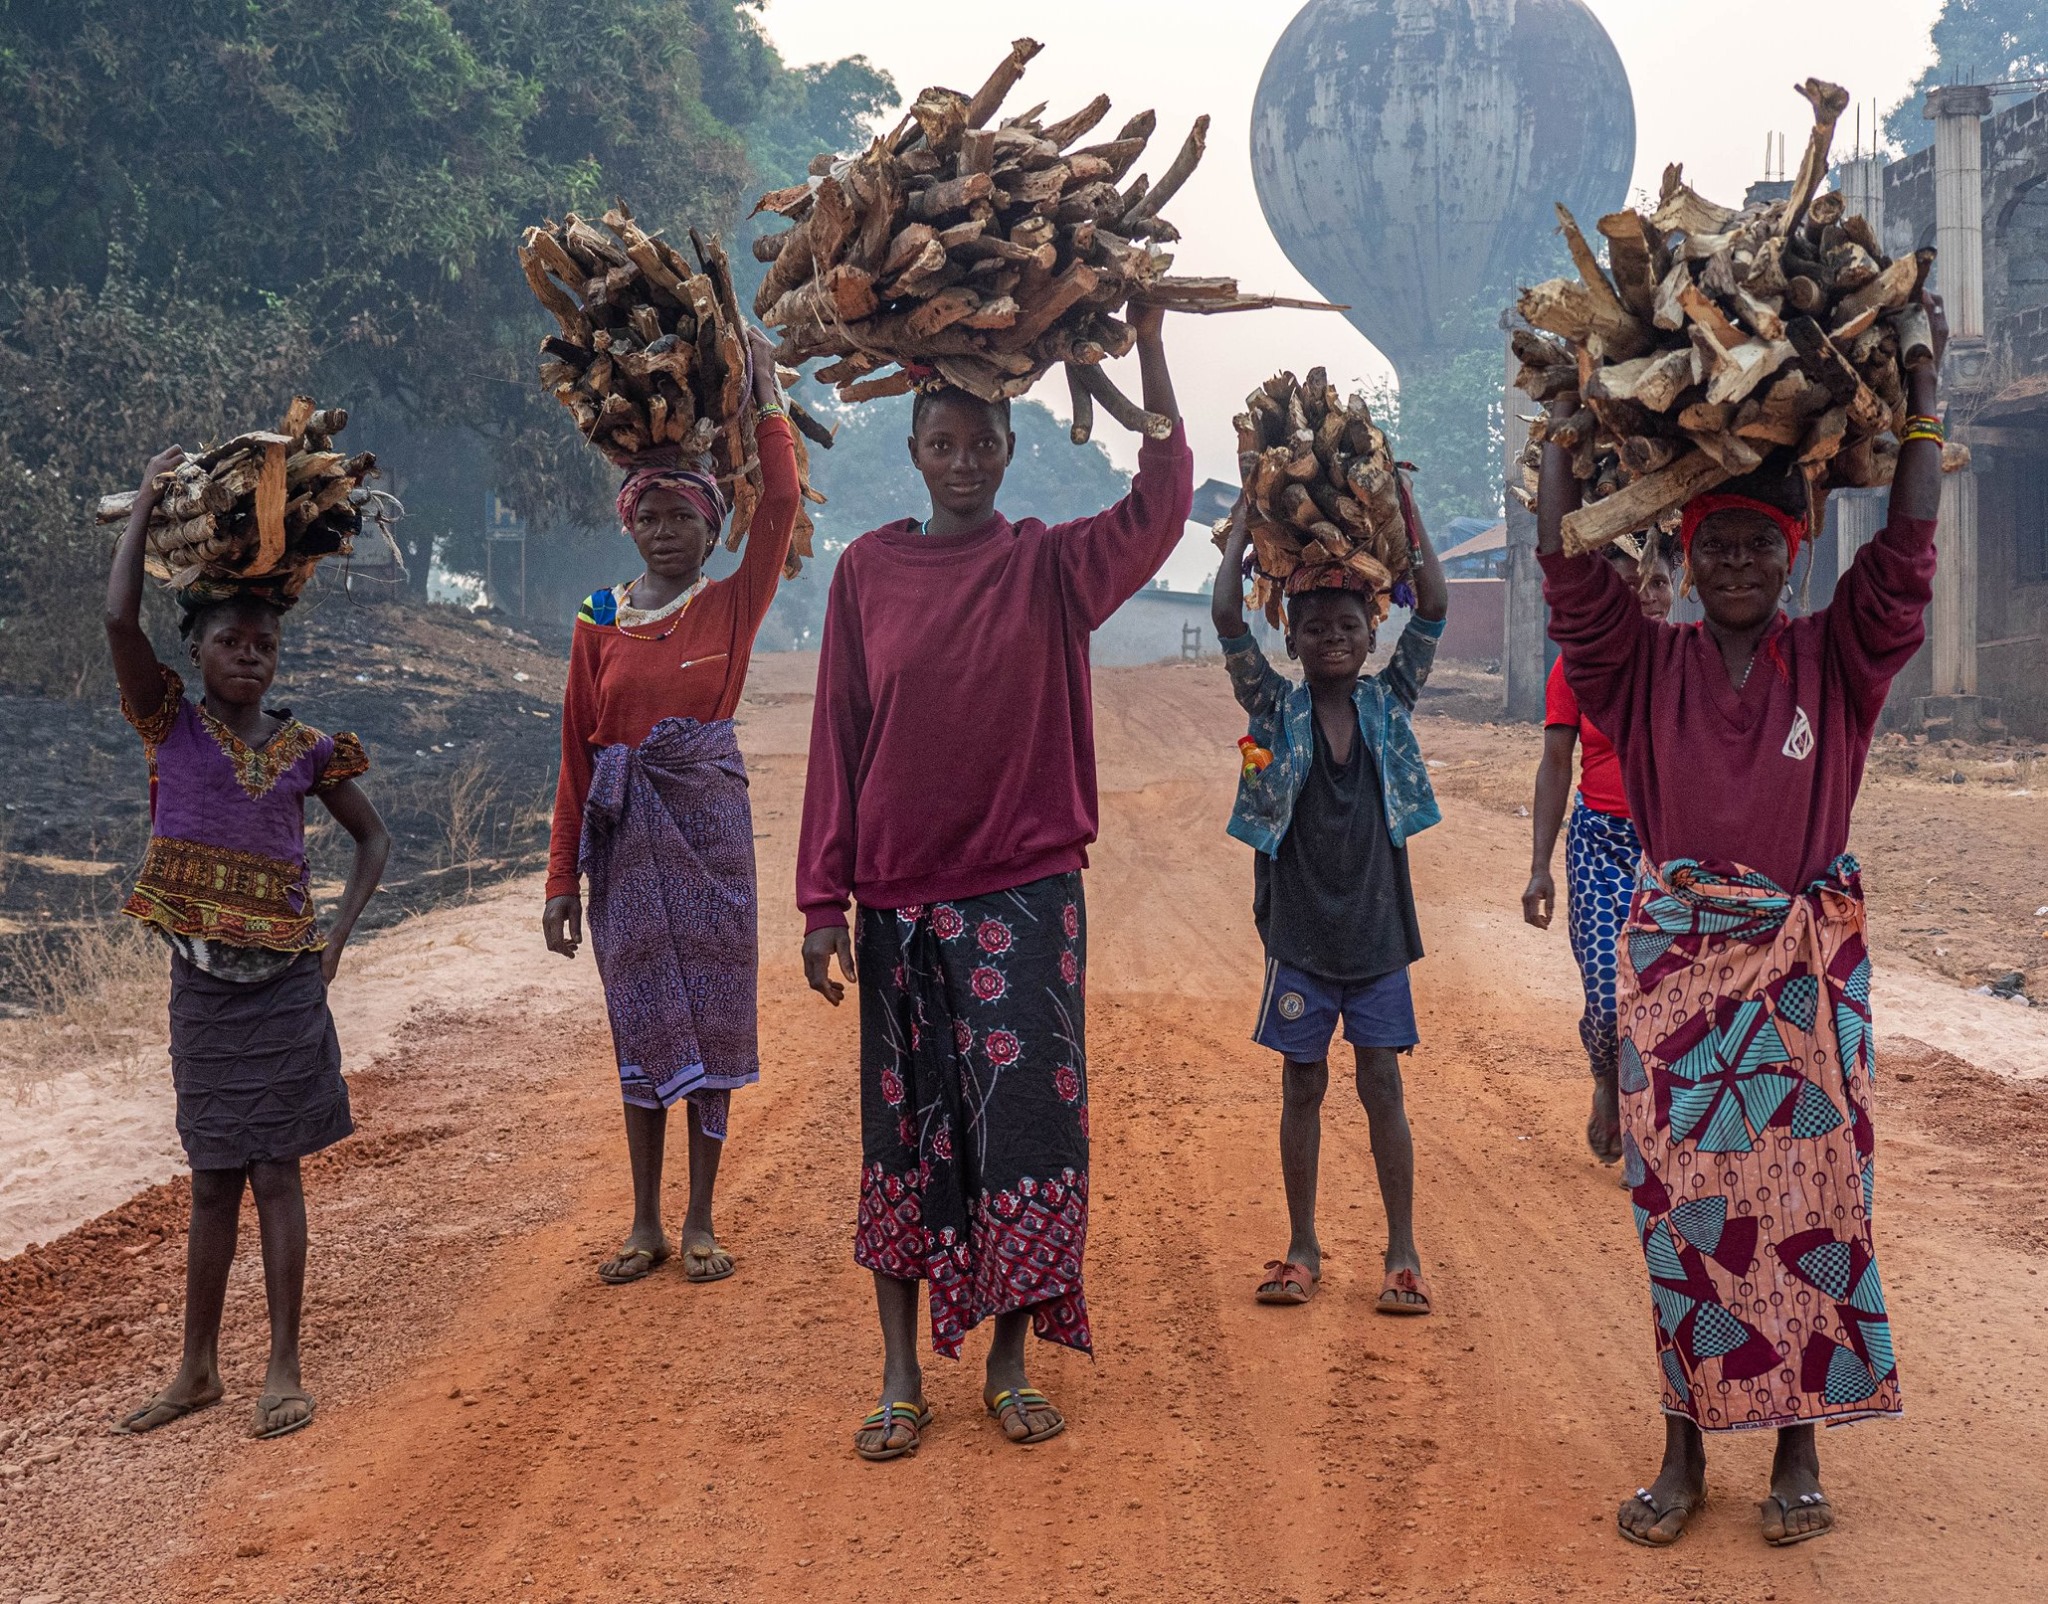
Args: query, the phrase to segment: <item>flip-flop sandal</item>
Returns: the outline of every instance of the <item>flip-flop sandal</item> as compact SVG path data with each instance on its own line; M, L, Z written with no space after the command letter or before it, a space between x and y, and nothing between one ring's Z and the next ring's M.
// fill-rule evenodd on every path
M123 1417L110 1428L111 1434L133 1436L147 1434L219 1404L223 1399L218 1396L208 1400L186 1404L158 1398L150 1400ZM166 1418L147 1426L137 1424L159 1410L171 1411Z
M630 1284L649 1275L666 1258L658 1258L650 1249L632 1248L619 1253L597 1270L598 1278L606 1284L616 1286Z
M1317 1290L1319 1275L1305 1266L1291 1261L1268 1261L1264 1267L1265 1275L1256 1292L1256 1301L1262 1304L1281 1305L1304 1305L1311 1301Z
M1417 1271L1404 1269L1387 1272L1381 1293L1375 1305L1377 1312L1383 1315L1406 1317L1426 1316L1432 1312L1432 1302L1426 1279ZM1396 1294L1413 1294L1420 1302L1409 1302Z
M1018 1447L1041 1443L1059 1435L1066 1429L1066 1421L1043 1393L1035 1388L1026 1388L1002 1391L986 1405L988 1414L1002 1424L1009 1413L1018 1413L1028 1422L1030 1411L1035 1408L1052 1410L1056 1418L1054 1424L1029 1432L1024 1437L1010 1437L1005 1424L1005 1438Z
M688 1281L701 1284L722 1280L734 1274L737 1264L722 1244L714 1243L710 1248L688 1247L683 1250L684 1274ZM725 1261L723 1270L712 1267L720 1256Z
M311 1396L301 1392L279 1394L265 1393L259 1399L255 1410L258 1418L266 1417L287 1402L304 1402L307 1406L307 1413L297 1420L265 1430L251 1431L250 1436L257 1440L273 1440L290 1435L307 1427L313 1422L316 1406Z
M897 1402L875 1409L862 1421L855 1434L855 1449L858 1456L870 1462L885 1462L915 1454L921 1445L921 1433L932 1424L933 1413L928 1405ZM863 1445L860 1440L862 1434L874 1430L884 1430L884 1446L872 1448ZM888 1447L888 1437L899 1426L907 1426L911 1434L907 1442Z
M1791 1546L1831 1534L1835 1528L1835 1519L1831 1504L1823 1493L1804 1493L1789 1502L1774 1493L1759 1503L1760 1513L1768 1503L1778 1505L1782 1525L1787 1522L1793 1509L1818 1509L1826 1512L1826 1523L1811 1529L1795 1533L1787 1531L1777 1537L1765 1536L1765 1541L1772 1546Z
M1688 1503L1679 1501L1659 1508L1648 1488L1637 1488L1633 1501L1647 1507L1653 1515L1653 1529L1673 1514L1681 1515L1683 1521L1677 1532L1664 1540L1631 1531L1617 1519L1617 1530L1624 1539L1639 1546L1661 1548L1675 1545L1688 1532L1692 1518L1705 1508L1707 1500L1704 1489L1698 1498Z

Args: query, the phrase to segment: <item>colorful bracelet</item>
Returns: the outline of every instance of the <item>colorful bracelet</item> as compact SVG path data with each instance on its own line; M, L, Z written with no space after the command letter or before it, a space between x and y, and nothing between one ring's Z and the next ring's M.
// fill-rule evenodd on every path
M1939 445L1946 445L1945 429L1937 422L1916 419L1911 421L1901 439L1902 446L1920 441L1930 442Z
M784 406L780 401L760 404L757 408L757 416L761 418L776 417L788 417Z

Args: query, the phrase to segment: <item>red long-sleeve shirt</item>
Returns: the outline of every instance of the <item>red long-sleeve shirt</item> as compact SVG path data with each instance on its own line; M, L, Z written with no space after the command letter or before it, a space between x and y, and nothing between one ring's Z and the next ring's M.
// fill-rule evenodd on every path
M1597 556L1543 555L1546 593L1567 679L1582 708L1610 736L1620 757L1629 808L1650 857L1660 864L1683 858L1740 863L1797 895L1844 852L1869 745L1890 684L1921 643L1935 568L1934 523L1895 516L1842 576L1829 607L1796 621L1780 614L1759 646L1745 686L1737 691L1704 624L1673 626L1645 618L1633 590Z
M763 486L737 570L710 584L686 606L672 633L660 641L641 639L580 618L575 625L563 712L562 758L552 827L546 895L550 899L578 891L578 848L595 753L614 744L637 746L663 718L682 717L708 722L732 716L742 693L755 637L773 599L778 576L789 551L799 498L793 439L787 419L770 415L759 422L758 440Z
M798 900L809 930L844 924L850 900L881 909L983 894L1084 867L1098 824L1088 643L1090 634L1159 569L1181 537L1192 501L1192 458L1181 430L1169 440L1142 445L1137 476L1126 499L1099 515L1050 528L1034 518L1014 524L999 514L969 534L930 538L911 519L893 523L852 542L840 559L828 599L797 866Z

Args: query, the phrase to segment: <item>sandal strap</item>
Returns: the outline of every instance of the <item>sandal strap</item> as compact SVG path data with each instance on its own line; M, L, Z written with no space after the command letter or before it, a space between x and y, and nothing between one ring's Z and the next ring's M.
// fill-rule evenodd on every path
M887 1425L892 1427L898 1419L906 1419L914 1425L922 1416L923 1410L918 1405L902 1402L895 1402L888 1405L875 1408L862 1422L862 1429Z
M999 1393L989 1407L999 1414L1009 1409L1028 1411L1032 1406L1052 1407L1049 1398L1034 1386L1020 1389L1007 1389Z

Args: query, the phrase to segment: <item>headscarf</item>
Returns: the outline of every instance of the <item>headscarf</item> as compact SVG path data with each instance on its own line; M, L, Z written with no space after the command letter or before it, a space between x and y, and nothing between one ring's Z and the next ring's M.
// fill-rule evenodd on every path
M1681 536L1683 549L1688 557L1697 530L1707 518L1724 511L1742 510L1763 515L1780 528L1788 543L1788 562L1796 561L1800 548L1808 533L1808 524L1805 515L1793 513L1765 501L1735 493L1711 492L1697 496L1687 503L1682 513Z
M725 497L713 476L692 469L677 467L650 467L633 472L626 479L618 495L616 506L623 530L631 536L641 500L651 491L661 489L673 492L704 519L715 536L722 527L730 510Z
M1301 564L1289 574L1284 584L1284 593L1291 597L1319 590L1332 590L1353 592L1371 598L1375 595L1375 587L1369 578L1340 562Z

